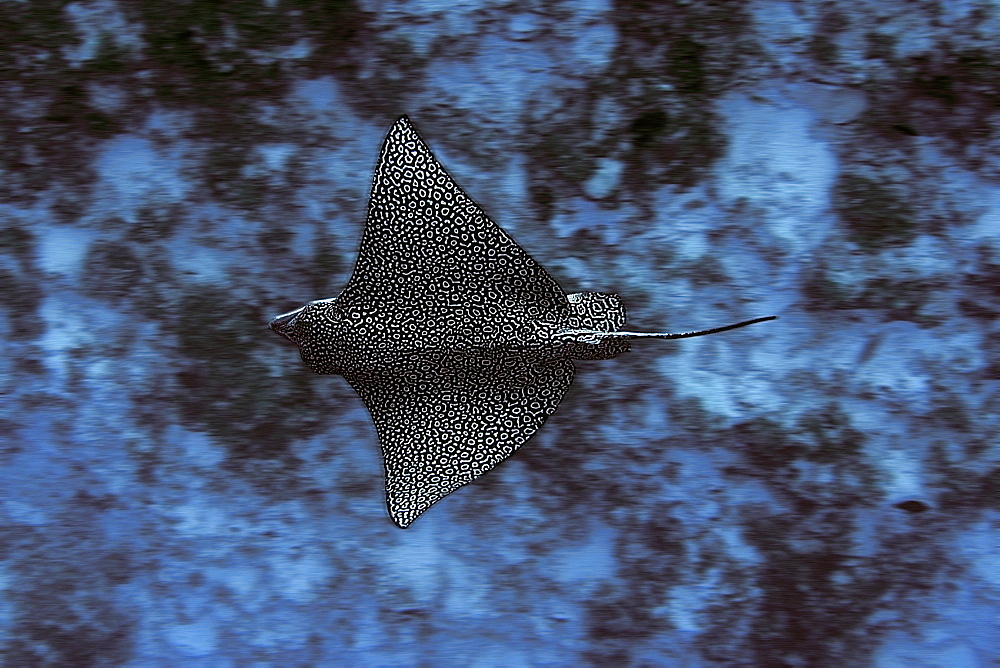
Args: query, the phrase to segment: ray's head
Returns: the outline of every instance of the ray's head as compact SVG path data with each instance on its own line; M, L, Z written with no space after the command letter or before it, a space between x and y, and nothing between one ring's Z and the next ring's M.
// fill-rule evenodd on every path
M347 322L336 303L336 298L310 302L299 308L273 318L269 323L268 328L298 346L302 359L314 372L322 374L335 374L342 373L347 352L343 343L347 337Z
M300 328L299 317L308 308L309 304L275 317L269 322L268 327L270 330L282 336L297 345L300 335Z

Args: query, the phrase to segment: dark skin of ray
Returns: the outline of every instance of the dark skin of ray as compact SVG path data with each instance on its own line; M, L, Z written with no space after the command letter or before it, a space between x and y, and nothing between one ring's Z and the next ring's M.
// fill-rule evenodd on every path
M306 364L317 373L342 375L362 398L375 423L385 464L387 505L390 517L403 529L437 501L492 469L526 442L556 409L574 376L573 359L610 359L630 349L630 340L642 338L679 339L718 333L774 319L772 315L705 330L680 333L642 333L621 331L627 315L618 295L604 293L566 294L544 269L482 211L441 166L405 116L399 118L387 134L375 171L366 225L354 272L340 297L315 301L271 320L269 328L297 345Z

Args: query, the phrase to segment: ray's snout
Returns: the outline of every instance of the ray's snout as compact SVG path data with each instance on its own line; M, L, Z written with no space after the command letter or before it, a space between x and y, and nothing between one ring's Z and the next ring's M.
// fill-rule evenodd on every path
M301 313L304 307L300 308L284 314L277 316L270 321L268 326L270 330L276 332L294 343L295 341L292 337L297 316Z

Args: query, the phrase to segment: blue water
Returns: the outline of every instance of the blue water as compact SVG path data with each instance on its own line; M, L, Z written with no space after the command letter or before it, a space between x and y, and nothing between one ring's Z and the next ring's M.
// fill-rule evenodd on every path
M530 8L483 2L239 2L213 6L110 1L98 4L3 3L10 48L0 56L2 377L0 473L0 653L10 666L779 666L976 667L1000 661L1000 554L996 432L1000 295L1000 83L1000 14L988 4L755 3L551 3ZM265 329L268 318L313 299L335 296L351 273L379 144L392 121L405 112L459 183L569 291L619 292L635 331L685 331L776 313L780 320L696 340L636 342L631 353L609 361L579 363L576 380L556 414L515 456L399 531L384 512L381 457L370 417L343 378L310 374L292 347Z

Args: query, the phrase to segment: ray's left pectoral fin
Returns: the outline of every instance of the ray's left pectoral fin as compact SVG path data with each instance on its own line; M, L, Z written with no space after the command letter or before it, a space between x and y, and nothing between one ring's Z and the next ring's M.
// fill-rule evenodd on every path
M449 360L438 366L424 366L423 374L398 376L377 381L347 378L369 409L376 427L384 458L388 513L397 526L404 529L436 502L489 471L512 454L529 439L555 410L573 380L574 366L568 359L541 363Z

